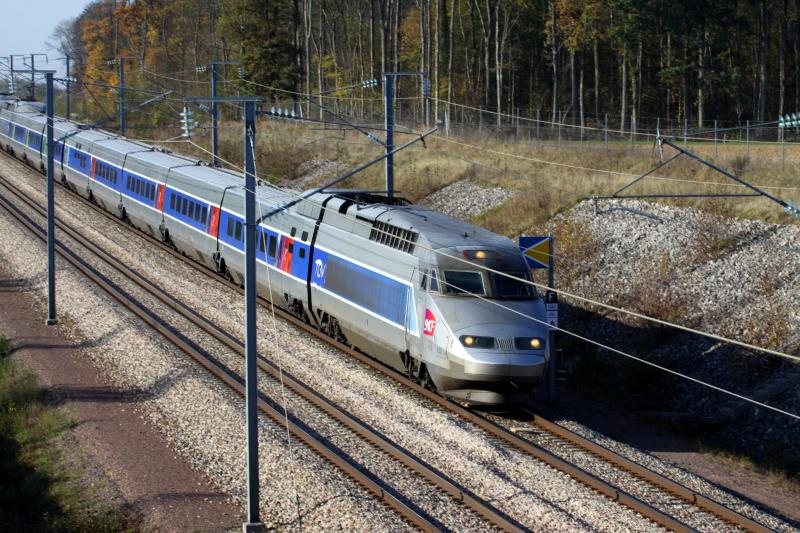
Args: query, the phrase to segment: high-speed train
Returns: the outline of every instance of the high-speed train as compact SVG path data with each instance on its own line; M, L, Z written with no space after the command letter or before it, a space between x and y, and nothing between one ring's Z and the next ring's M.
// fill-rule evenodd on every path
M262 215L258 226L257 287L259 294L322 330L460 403L478 405L511 403L523 400L542 381L549 358L544 303L531 285L520 281L531 277L520 250L511 240L428 208L394 198L353 190L326 190L299 201L301 193L260 182L256 204ZM242 284L244 263L244 180L239 174L72 121L56 117L54 124L56 175L64 185L145 232L165 242L233 281ZM45 117L39 109L20 101L0 102L0 146L40 171L46 167Z

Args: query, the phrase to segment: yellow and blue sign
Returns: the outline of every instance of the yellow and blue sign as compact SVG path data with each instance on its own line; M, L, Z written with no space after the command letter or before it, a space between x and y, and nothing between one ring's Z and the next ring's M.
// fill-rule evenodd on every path
M551 264L552 244L552 239L548 236L541 237L535 236L519 236L519 247L531 269L549 269Z

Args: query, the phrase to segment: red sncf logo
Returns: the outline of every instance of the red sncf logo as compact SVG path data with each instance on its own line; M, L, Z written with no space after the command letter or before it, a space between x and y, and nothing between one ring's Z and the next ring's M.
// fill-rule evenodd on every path
M429 336L433 336L435 331L437 321L435 316L430 310L426 308L425 312L424 321L424 334Z

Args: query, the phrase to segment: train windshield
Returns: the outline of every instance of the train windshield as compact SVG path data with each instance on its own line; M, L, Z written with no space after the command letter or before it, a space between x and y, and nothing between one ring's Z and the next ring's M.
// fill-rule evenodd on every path
M488 272L492 282L492 297L499 299L532 299L536 297L533 285L520 280L529 280L528 274L524 272L510 272L504 273L519 279L513 279L504 275L499 274L492 272Z
M476 271L446 270L443 273L444 277L443 290L445 294L453 295L472 296L485 296L486 294L482 273Z

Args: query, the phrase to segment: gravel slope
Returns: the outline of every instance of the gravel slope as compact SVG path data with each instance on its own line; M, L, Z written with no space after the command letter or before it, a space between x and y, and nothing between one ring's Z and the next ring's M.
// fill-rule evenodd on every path
M457 218L467 220L501 204L513 196L514 192L498 187L486 187L471 181L464 179L451 184L432 194L419 203Z

